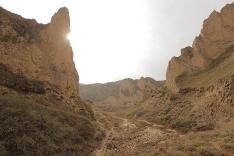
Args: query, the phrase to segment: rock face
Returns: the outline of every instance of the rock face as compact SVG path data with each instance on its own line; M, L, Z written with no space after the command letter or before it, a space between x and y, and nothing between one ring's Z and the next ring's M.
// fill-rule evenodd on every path
M229 56L233 55L234 39L234 3L227 5L222 9L220 13L215 11L212 12L208 19L204 20L203 27L200 34L194 41L192 47L187 47L181 50L181 55L178 57L173 57L169 63L167 71L166 80L166 86L172 90L177 91L181 87L178 83L180 77L184 77L198 73L202 71L210 69L214 67L218 63L222 62L222 59L225 59L224 56ZM229 50L232 49L232 52Z
M39 24L34 20L30 20L9 12L0 7L0 103L0 139L0 155L9 156L16 155L20 156L25 155L90 155L100 142L104 135L96 121L91 107L81 100L79 96L79 78L73 62L73 58L72 49L69 42L66 37L70 30L70 22L68 9L62 8L53 16L50 23L45 25Z
M37 79L35 80L46 82L52 86L56 87L61 91L65 98L69 98L75 96L79 94L79 78L73 62L73 56L72 49L69 42L66 38L66 34L70 32L70 22L69 13L67 8L61 8L52 18L50 23L45 25L39 24L34 20L25 19L20 16L14 14L7 11L0 7L0 56L1 54L0 64L4 64L14 72L14 73L23 75L29 79Z

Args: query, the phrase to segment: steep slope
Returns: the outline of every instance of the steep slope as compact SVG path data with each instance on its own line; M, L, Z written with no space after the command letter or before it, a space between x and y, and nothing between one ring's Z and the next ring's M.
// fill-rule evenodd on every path
M46 25L37 24L35 20L31 20L25 19L17 15L11 13L7 11L0 7L0 22L1 20L0 29L1 29L0 34L0 50L1 58L0 63L7 66L15 73L23 74L26 77L30 79L36 79L42 81L47 82L60 88L64 95L66 94L68 98L79 93L78 90L78 85L79 78L74 66L72 53L72 49L66 37L70 30L70 20L68 10L65 8L61 8L52 18L50 23Z
M146 87L151 89L144 100L127 109L120 110L126 113L120 117L124 117L123 122L114 127L105 141L105 145L96 153L100 155L179 155L177 156L186 155L212 156L219 155L232 156L234 152L234 144L233 140L234 132L234 68L234 57L233 53L234 33L234 3L224 7L220 13L214 11L204 23L203 29L200 36L195 39L193 46L182 49L180 57L174 57L169 63L167 74L166 87L159 87L151 88L151 86ZM113 107L110 102L109 107ZM137 125L140 121L142 125Z
M206 87L192 88L186 88L182 89L176 94L166 89L160 90L152 94L152 96L139 105L132 109L130 113L127 115L128 119L146 121L152 124L156 124L164 125L161 127L175 129L180 135L163 138L158 141L152 142L147 147L152 145L152 146L158 147L153 150L151 155L157 154L160 155L223 155L233 155L234 149L233 137L234 135L234 128L233 124L234 120L234 76L221 79ZM131 135L126 137L125 141L121 139L124 137L119 136L112 141L116 144L115 140L120 139L126 147L128 145L123 142L133 141L140 136L133 137L131 141L126 139L131 137ZM141 130L131 132L131 134L140 133ZM135 152L141 149L143 147L139 146ZM161 134L154 134L159 136L160 138ZM155 150L159 148L160 150Z
M54 155L89 155L97 146L103 135L95 121L94 114L91 108L79 98L79 78L73 62L72 49L69 42L65 37L70 30L70 22L68 9L62 8L52 17L51 22L45 25L39 24L34 20L25 19L0 7L0 102L0 154L6 156L20 156L33 155L37 156Z
M161 123L185 132L192 130L199 131L214 129L218 127L220 123L228 122L232 122L234 111L233 107L234 103L234 69L234 28L234 3L225 6L220 13L214 11L207 20L205 20L201 35L195 39L193 47L189 47L182 49L180 57L176 58L174 57L169 63L168 67L166 84L167 88L160 89L151 96L141 105L133 110L132 109L131 117L142 117L152 122Z
M166 90L161 90L153 95L138 107L132 110L131 117L143 118L149 121L162 124L167 125L173 128L186 132L192 130L198 131L203 130L215 129L219 122L232 122L234 110L233 106L234 102L234 77L220 79L220 80L207 87L195 88L189 88L181 89L178 94L171 93Z
M112 82L104 84L96 84L84 85L80 85L80 94L83 99L86 99L92 101L97 106L103 110L119 114L122 114L127 111L128 108L134 107L138 104L141 103L151 95L150 93L151 91L156 89L157 88L163 87L164 83L163 81L155 81L154 79L150 78L142 78L138 80L128 79L121 80L116 82Z
M234 50L234 3L226 5L220 12L213 11L209 18L204 21L202 30L200 34L194 41L192 47L187 47L181 50L181 55L178 57L173 57L169 63L167 71L166 85L170 90L177 91L181 88L191 85L196 86L208 85L215 81L224 76L229 76L233 74Z

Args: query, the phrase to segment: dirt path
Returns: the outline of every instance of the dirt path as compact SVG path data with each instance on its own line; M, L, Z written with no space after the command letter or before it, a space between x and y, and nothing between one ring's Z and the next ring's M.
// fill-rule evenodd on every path
M100 148L96 150L93 154L93 156L150 156L157 155L157 151L162 149L158 149L162 147L166 148L167 145L164 145L164 141L170 138L170 139L178 137L179 134L175 131L170 129L164 129L162 126L149 123L148 121L143 120L133 121L126 119L121 119L121 123L117 126L112 128L108 133L107 131L107 136L103 142Z

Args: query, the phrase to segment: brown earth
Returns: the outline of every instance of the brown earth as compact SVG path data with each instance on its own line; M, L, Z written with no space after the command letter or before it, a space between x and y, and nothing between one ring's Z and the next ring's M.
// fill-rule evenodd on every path
M209 17L204 21L202 29L200 35L196 37L193 43L192 47L187 47L181 50L181 55L178 57L173 57L169 63L167 70L166 81L166 85L170 90L177 91L182 87L190 85L190 84L195 85L205 85L219 79L224 76L229 76L234 74L233 69L234 55L233 57L234 49L234 3L226 5L220 12L213 11ZM223 68L226 71L222 71ZM193 83L187 83L191 81Z
M133 89L128 96L122 96L121 89L111 92L110 90L116 87L115 83L108 83L108 90L103 89L99 90L101 88L105 88L107 84L84 86L91 89L84 91L86 98L93 101L93 106L103 111L113 113L121 119L112 128L107 130L107 136L100 148L95 151L94 155L148 155L167 155L169 156L174 155L217 156L222 155L229 156L234 155L234 146L233 141L234 129L233 125L234 117L234 54L234 30L234 3L226 6L222 9L220 13L214 11L204 23L201 33L195 40L192 47L188 47L181 50L181 56L172 58L168 65L166 85L154 85L158 82L151 79L151 84L147 86L147 81L141 81L147 88L139 90L141 96L137 95L135 101L135 94L130 94L138 89ZM131 90L132 86L123 81L119 81L117 84L126 90ZM93 98L93 94L98 97L100 96L92 91L96 92L101 91L101 95L106 95L99 99ZM81 87L81 94L84 89ZM132 101L128 103L123 103L127 101Z
M0 153L5 156L17 156L28 155L43 156L47 155L70 156L78 155L83 156L93 155L102 156L118 156L137 155L141 156L168 155L220 156L232 156L234 152L234 75L233 52L234 39L233 32L234 4L229 4L223 8L221 12L213 12L205 22L201 33L195 40L193 46L182 49L181 56L171 60L168 67L166 85L161 81L156 81L150 78L142 78L138 80L127 79L105 84L81 85L79 90L79 78L72 59L72 50L66 38L66 34L70 31L70 23L69 14L67 8L61 8L52 18L50 23L45 25L39 24L34 20L29 20L0 8L0 15L0 100ZM79 92L86 102L79 97Z
M80 94L81 98L89 100L93 102L100 108L105 111L114 113L118 115L119 115L123 114L125 110L127 110L132 107L134 107L138 104L140 104L151 96L151 91L156 89L162 87L164 83L164 81L155 81L154 79L150 78L143 78L136 80L130 79L126 79L115 82L113 82L102 84L80 85Z
M45 25L39 24L34 20L25 19L18 15L11 13L7 11L2 8L0 8L0 55L1 55L0 64L3 64L9 68L12 72L23 75L29 79L35 79L51 85L56 85L65 96L63 98L69 98L79 94L78 88L79 90L79 79L73 60L73 56L72 49L69 42L66 38L66 36L70 31L70 20L68 11L66 8L62 8L51 18L51 22Z
M12 13L0 7L0 103L0 156L7 156L72 156L79 155L86 156L90 155L100 142L104 135L94 117L94 113L90 106L80 99L79 94L79 78L73 62L72 49L69 42L65 37L70 30L70 22L69 13L67 8L61 8L52 18L50 23L44 25L38 24L35 20L27 19Z

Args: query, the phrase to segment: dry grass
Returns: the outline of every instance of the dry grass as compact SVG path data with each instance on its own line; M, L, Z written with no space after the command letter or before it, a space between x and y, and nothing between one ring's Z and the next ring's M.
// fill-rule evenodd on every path
M28 80L25 76L13 73L8 67L2 64L0 64L0 85L8 87L22 92L30 92L44 94L45 92L44 84L40 81L30 80Z
M189 87L203 87L208 86L213 83L219 79L224 78L222 77L230 76L234 74L234 57L233 52L234 54L234 49L233 47L229 49L223 55L219 57L211 63L210 67L206 70L192 75L186 76L179 78L178 85L184 88Z
M103 136L98 131L92 122L84 116L75 115L71 113L61 111L40 105L40 103L37 103L31 99L16 95L6 95L0 98L0 153L4 156L34 156L57 155L70 156L80 154L85 156L90 154L95 147L97 143Z

